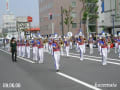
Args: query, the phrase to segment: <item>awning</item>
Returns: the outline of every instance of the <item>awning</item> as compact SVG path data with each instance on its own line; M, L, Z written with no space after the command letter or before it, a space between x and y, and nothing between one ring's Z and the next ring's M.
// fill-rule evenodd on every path
M29 28L31 29L27 29L26 31L40 31L40 28Z

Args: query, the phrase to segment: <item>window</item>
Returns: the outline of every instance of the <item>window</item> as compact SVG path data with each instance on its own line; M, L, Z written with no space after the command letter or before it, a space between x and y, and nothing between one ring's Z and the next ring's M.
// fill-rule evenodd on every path
M72 7L76 7L76 2L74 0L72 3Z
M74 19L76 16L76 12L72 12L71 15Z
M73 23L72 26L72 28L77 28L77 23Z

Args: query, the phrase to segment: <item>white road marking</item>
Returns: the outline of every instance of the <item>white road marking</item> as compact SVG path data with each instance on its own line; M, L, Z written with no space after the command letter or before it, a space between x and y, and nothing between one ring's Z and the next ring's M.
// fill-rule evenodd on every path
M91 61L95 61L100 62L103 60L99 60L90 58L83 58ZM113 62L107 61L107 63L118 65L120 66L120 63ZM69 57L72 57L79 58L81 57L69 55Z
M89 57L97 58L101 59L103 57L97 57L95 56L83 55ZM111 60L118 61L120 62L120 60L116 59L107 58L109 59L107 60ZM71 54L75 55L79 55L80 57L80 54L70 53Z
M85 86L94 90L103 90L101 89L87 83L77 79L77 78L72 77L66 74L59 72L57 72L57 74L71 80Z
M17 56L17 58L18 58L25 61L32 63L36 63L28 59ZM2 51L10 55L12 54L8 52L1 49L0 50Z

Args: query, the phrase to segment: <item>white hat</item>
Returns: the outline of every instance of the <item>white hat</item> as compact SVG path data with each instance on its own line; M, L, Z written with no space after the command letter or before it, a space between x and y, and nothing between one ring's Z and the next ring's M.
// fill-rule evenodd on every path
M92 37L91 33L89 37Z
M113 35L116 37L117 37L117 34Z
M58 35L56 32L54 35L57 39Z
M60 38L61 38L61 36L57 37Z
M82 36L82 32L81 33L80 31L79 36Z
M110 35L108 32L107 34L108 38Z
M100 39L102 39L101 35L99 38Z
M106 37L104 32L103 34L102 32L102 37Z

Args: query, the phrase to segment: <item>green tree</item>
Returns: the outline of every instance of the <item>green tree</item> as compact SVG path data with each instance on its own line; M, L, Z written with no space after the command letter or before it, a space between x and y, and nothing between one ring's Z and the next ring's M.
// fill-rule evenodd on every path
M0 33L0 37L2 37L2 33Z
M65 15L64 22L65 24L68 28L68 33L70 30L70 26L73 22L73 16L72 18L71 13L73 9L70 5L68 10L66 9L63 10L63 14Z
M8 33L3 33L4 38L6 38L7 34Z
M94 22L95 24L98 17L97 13L98 9L98 8L97 4L98 0L79 0L82 1L84 4L84 8L83 6L84 13L83 11L83 16L82 20L86 23L88 16L89 18L89 23L93 23Z

